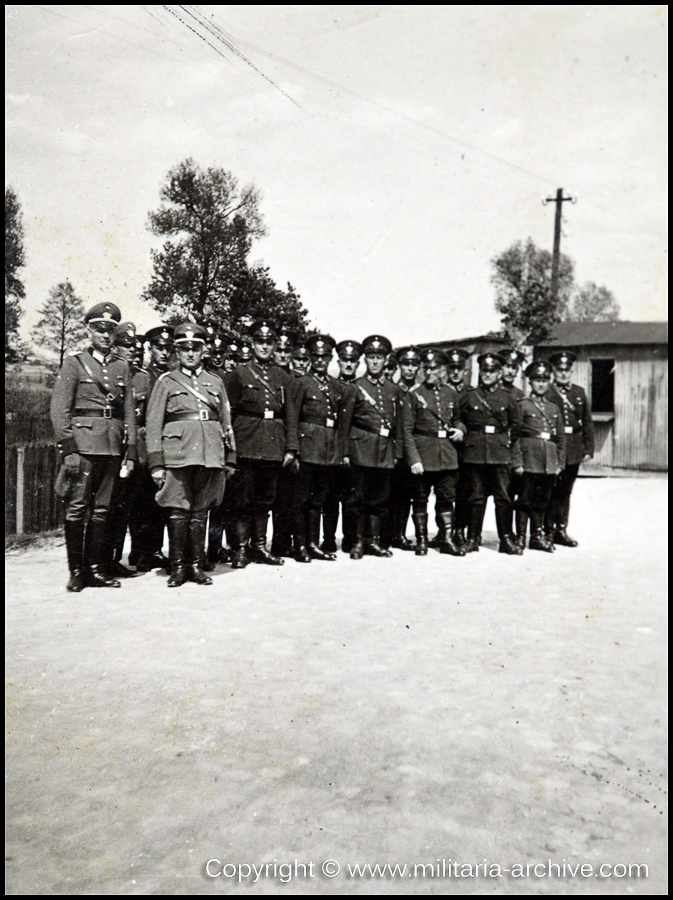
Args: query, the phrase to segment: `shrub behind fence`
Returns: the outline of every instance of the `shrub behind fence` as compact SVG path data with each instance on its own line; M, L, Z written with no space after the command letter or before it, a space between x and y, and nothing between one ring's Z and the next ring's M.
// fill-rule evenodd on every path
M5 534L34 533L54 529L62 524L64 517L63 502L54 494L54 484L60 463L57 448L51 443L42 442L6 448L5 463Z

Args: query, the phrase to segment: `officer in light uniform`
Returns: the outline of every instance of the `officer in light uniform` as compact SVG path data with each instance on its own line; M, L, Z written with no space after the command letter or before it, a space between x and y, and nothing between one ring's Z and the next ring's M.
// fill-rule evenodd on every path
M251 329L254 357L250 363L243 364L227 377L226 389L231 406L233 425L238 451L238 469L232 486L236 516L235 531L235 553L233 567L244 568L249 561L271 565L282 565L285 560L270 553L266 546L268 516L276 497L279 473L282 467L294 464L297 448L288 432L289 419L291 412L291 381L287 373L273 364L273 352L277 338L275 326L263 320L254 323ZM250 557L247 550L248 539L251 543Z
M571 497L581 463L590 460L594 454L594 429L590 404L585 391L581 386L572 383L572 370L576 357L572 352L565 350L553 354L549 360L554 372L554 380L549 392L549 399L556 403L562 411L567 445L566 450L566 465L556 481L548 509L547 532L555 544L568 547L576 547L579 543L569 536L567 532Z
M121 587L119 582L106 573L106 530L114 486L124 454L126 471L132 471L136 457L136 416L129 364L111 354L115 330L122 317L118 307L111 303L99 303L86 313L85 322L89 327L91 345L89 349L66 357L54 387L50 412L56 440L62 459L62 470L59 478L68 483L63 492L66 500L65 533L70 578L66 589L71 592L79 592L85 587Z
M427 505L430 493L434 487L436 518L439 529L439 549L441 553L457 556L465 556L464 548L455 544L453 538L455 489L458 478L458 456L455 448L463 439L466 429L458 416L459 395L449 386L441 382L441 370L446 361L440 351L431 348L422 350L421 357L425 378L408 391L402 405L402 421L406 461L410 468L413 494L413 518L416 531L416 555L425 556L428 550L428 520Z
M138 491L131 513L130 526L132 542L129 564L136 566L138 573L148 572L155 568L167 568L169 564L162 552L167 516L166 510L157 505L155 498L158 488L147 467L143 466L140 473ZM145 336L149 346L150 357L146 370L148 377L147 395L145 402L145 412L154 386L163 373L169 370L174 355L173 332L172 326L162 324L149 329Z
M554 543L546 538L544 530L545 513L551 498L555 478L563 470L565 463L566 441L561 410L548 397L551 374L551 367L547 362L539 361L530 364L524 371L531 385L531 395L518 400L521 416L521 422L513 444L512 457L513 468L520 480L516 505L516 527L518 544L523 548L529 519L531 528L530 549L553 553Z
M342 519L342 551L350 553L355 537L355 515L353 511L353 489L350 469L342 464L333 469L333 476L323 508L323 541L320 548L325 552L333 554L337 552L336 535L340 504ZM359 342L352 340L343 340L336 345L339 370L338 380L344 388L344 397L355 383L357 370L362 354L362 348Z
M487 496L493 494L497 529L500 541L499 552L511 555L521 555L523 551L519 547L511 530L511 506L508 494L512 460L510 446L511 434L517 434L520 420L520 412L517 401L499 385L503 358L496 353L490 352L479 355L479 383L477 387L467 389L459 401L459 414L467 429L465 440L464 462L470 487L467 552L478 552Z
M361 559L364 554L389 558L393 553L380 545L381 518L387 513L390 496L390 476L396 462L402 455L402 438L399 414L400 394L395 385L384 377L383 368L393 346L388 339L379 335L370 335L362 343L367 370L365 375L356 380L353 390L345 399L340 429L345 464L351 466L354 490L354 508L357 515L355 541L350 553L351 559Z
M299 472L297 478L297 511L294 524L295 544L295 558L299 563L317 560L334 561L337 553L326 551L319 546L321 514L337 468L343 465L338 428L346 388L343 383L328 374L328 368L336 343L329 335L315 335L306 340L311 359L311 372L300 379L293 397L292 429L297 429L294 443L298 446Z
M227 463L235 463L235 443L232 432L229 406L222 379L204 369L202 362L207 333L201 326L185 322L175 328L174 338L179 364L178 369L164 373L154 386L147 413L147 438L148 462L152 476L159 487L156 500L159 505L169 510L169 541L171 572L168 587L178 587L190 580L203 586L213 583L203 570L207 510L222 501L225 478L225 449Z

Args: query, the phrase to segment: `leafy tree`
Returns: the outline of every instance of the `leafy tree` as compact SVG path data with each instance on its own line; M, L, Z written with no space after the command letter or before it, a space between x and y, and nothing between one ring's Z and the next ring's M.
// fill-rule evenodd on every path
M25 265L24 234L20 204L12 187L6 187L5 196L5 361L14 362L21 356L24 348L18 337L19 322L23 312L19 303L25 296L24 285L17 273Z
M579 322L610 322L619 320L620 309L612 292L603 286L599 287L594 282L587 282L582 288L577 290L567 316L567 320Z
M82 300L76 295L70 281L65 281L50 290L48 298L40 310L40 319L31 334L32 341L40 347L53 352L57 355L59 368L62 366L64 357L69 350L77 349L87 338L87 330L83 323L85 312Z
M229 302L230 313L227 322L233 330L243 333L249 320L267 319L277 326L285 326L300 335L306 334L308 326L308 312L304 307L294 287L289 282L286 291L280 290L270 276L268 267L257 265L249 268L239 276Z
M168 238L160 250L151 252L155 272L142 296L167 319L201 319L206 307L215 318L228 318L229 303L237 281L244 277L247 271L247 257L254 239L265 235L265 229L259 209L260 192L252 185L239 189L238 181L232 174L220 168L200 169L192 159L187 159L170 170L160 192L162 204L159 209L150 212L148 227L155 235Z
M540 248L529 238L525 243L518 241L491 261L494 270L491 278L496 290L496 310L502 314L502 322L509 339L517 345L525 341L537 342L547 337L552 327L564 319L574 284L574 264L570 258L561 254L559 264L559 284L558 295L555 301L551 298L551 283L552 253Z

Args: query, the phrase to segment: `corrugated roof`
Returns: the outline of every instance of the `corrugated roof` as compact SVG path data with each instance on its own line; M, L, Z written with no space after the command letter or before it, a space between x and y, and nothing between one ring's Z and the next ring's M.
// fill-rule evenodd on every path
M668 345L668 322L628 322L618 321L616 322L572 322L560 323L554 327L549 338L537 345L541 347L554 346L570 347L575 346L609 344L636 345Z

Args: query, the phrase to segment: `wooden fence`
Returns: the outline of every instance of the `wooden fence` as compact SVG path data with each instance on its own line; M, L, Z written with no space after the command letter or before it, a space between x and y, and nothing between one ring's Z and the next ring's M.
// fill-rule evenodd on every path
M19 446L6 447L5 464L5 534L35 533L57 528L62 524L64 516L63 503L54 493L54 484L59 465L59 459L57 450L53 443L40 442Z

